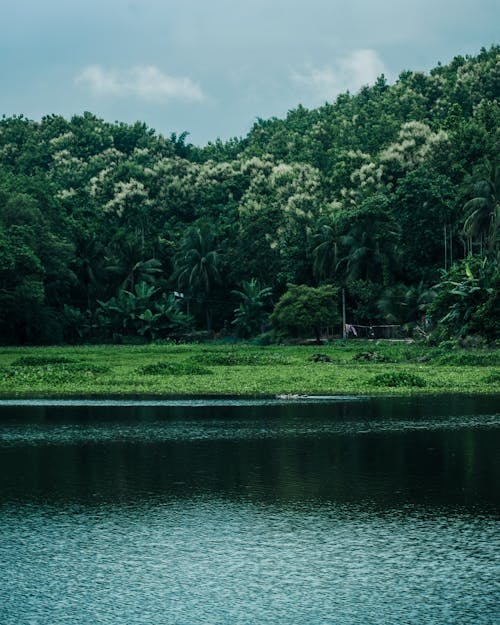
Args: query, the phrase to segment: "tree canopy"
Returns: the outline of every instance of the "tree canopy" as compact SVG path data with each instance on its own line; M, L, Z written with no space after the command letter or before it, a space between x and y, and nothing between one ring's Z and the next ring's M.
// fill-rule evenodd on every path
M459 57L426 73L405 71L391 86L383 77L355 94L346 93L312 111L299 105L284 118L258 119L246 137L195 146L189 143L187 133L165 137L143 124L108 123L88 112L68 119L52 114L34 122L20 115L0 118L0 341L19 343L59 342L65 340L110 340L120 334L116 326L117 309L134 303L137 319L130 325L118 322L124 333L161 340L180 327L238 330L244 337L258 331L290 283L314 289L327 285L345 288L348 320L353 323L402 322L420 315L403 310L397 302L415 300L404 293L428 292L437 284L453 282L467 258L478 259L489 285L497 282L499 254L498 155L500 151L500 47L494 46L474 56ZM475 322L445 323L448 333L481 332L481 324ZM485 289L476 303L486 311L495 306ZM152 288L147 306L137 302L139 288ZM173 318L175 311L187 317L168 324L163 309ZM498 324L488 325L488 339L498 338ZM182 291L185 298L170 298L174 291Z

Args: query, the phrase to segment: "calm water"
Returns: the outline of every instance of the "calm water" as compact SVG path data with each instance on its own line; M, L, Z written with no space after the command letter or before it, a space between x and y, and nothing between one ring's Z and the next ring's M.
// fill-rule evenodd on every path
M0 402L0 625L251 625L256 624L311 625L445 625L500 624L500 411L498 396L477 398L356 399L242 402L212 401L129 404L116 402L66 403Z

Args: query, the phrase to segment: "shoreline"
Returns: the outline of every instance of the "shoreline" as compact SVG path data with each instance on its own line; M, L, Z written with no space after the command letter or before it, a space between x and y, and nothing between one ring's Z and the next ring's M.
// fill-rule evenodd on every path
M32 394L21 392L14 394L6 394L0 393L0 406L21 406L26 405L55 406L59 405L92 406L149 405L155 406L210 405L229 405L236 403L254 404L321 403L332 403L346 401L364 401L374 398L401 398L420 397L437 398L463 396L464 398L480 396L498 397L500 402L500 391L485 389L473 391L463 390L455 390L451 391L430 389L410 390L405 391L400 389L399 392L378 391L380 392L323 395L311 394L303 394L286 397L277 395L257 394L243 394L239 395L231 394L196 394L170 395L122 393L106 393L79 395L69 392L65 394L42 393Z

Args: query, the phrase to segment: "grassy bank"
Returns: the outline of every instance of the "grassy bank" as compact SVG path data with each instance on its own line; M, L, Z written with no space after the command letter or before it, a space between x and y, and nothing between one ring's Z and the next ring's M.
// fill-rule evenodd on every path
M0 348L0 397L11 397L129 395L236 395L259 396L282 394L374 394L455 393L500 393L500 350L484 351L448 351L423 347L417 344L359 341L349 341L320 346L279 346L259 347L247 345L147 345L143 346L9 347Z

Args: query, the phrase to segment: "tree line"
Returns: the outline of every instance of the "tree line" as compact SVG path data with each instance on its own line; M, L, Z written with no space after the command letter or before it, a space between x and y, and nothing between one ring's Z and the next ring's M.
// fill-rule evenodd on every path
M373 86L338 96L336 100L312 111L299 105L283 119L256 120L247 136L200 146L189 144L187 133L165 137L142 124L107 123L88 112L68 119L52 114L36 122L19 115L0 119L0 341L7 344L168 339L201 330L251 337L273 325L276 331L291 334L315 330L296 321L313 300L325 316L325 324L338 320L338 293L344 289L348 321L359 324L393 323L432 332L437 341L477 334L492 342L499 337L499 136L500 46L492 46L475 56L459 57L426 73L406 71L390 86L382 75Z

